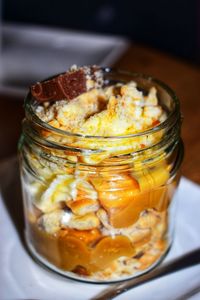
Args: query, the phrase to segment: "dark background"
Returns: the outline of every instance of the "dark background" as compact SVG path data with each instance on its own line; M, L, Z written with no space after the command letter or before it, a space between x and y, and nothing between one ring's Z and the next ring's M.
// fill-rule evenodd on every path
M133 41L157 48L195 63L200 63L200 20L200 1L196 0L133 0L76 0L59 0L55 1L47 0L3 0L3 17L4 21L44 25L96 32L117 34L131 38Z

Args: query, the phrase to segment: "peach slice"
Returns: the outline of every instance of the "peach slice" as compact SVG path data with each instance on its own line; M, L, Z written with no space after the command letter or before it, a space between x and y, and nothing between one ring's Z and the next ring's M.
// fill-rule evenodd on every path
M127 206L124 208L110 211L110 224L116 228L119 228L128 227L132 225L139 219L140 213L146 209L152 208L156 209L160 211L166 210L169 204L169 197L167 191L167 186L164 186L157 189L144 193L139 193L133 196L133 197Z
M69 271L74 269L78 266L83 266L87 268L88 265L90 260L90 253L86 246L81 240L77 238L64 233L61 233L58 239L58 244L60 252L61 261L62 263L61 268L65 270L69 270Z
M103 269L107 267L115 260L122 256L132 257L135 253L135 250L132 245L130 241L127 237L123 236L115 236L114 238L110 237L106 237L101 240L97 245L93 251L91 257L91 263L98 267L99 269Z
M116 210L112 210L110 213L110 222L113 227L117 228L121 228L128 227L132 225L137 221L139 217L141 212L147 208L148 201L147 197L141 194L138 194L133 197L130 202L125 208Z
M116 190L118 191L100 192L99 193L99 200L101 204L106 210L110 210L114 208L122 208L127 206L133 198L134 194L135 194L134 190Z
M167 183L168 180L170 175L169 172L167 165L163 163L163 165L152 169L147 169L140 174L137 179L140 187L140 190L143 192L149 191L157 187L159 187Z
M69 236L72 236L79 239L84 242L87 246L94 244L98 241L99 241L102 236L99 230L98 229L86 230L80 230L70 229L66 229L67 232Z
M163 211L167 209L168 205L169 205L170 199L168 191L169 190L169 186L167 185L168 186L163 186L155 189L151 191L146 193L142 193L139 197L139 195L134 196L137 198L143 198L143 202L147 203L145 209L152 208L153 208L159 211Z
M139 192L139 186L136 180L130 176L126 174L120 174L119 176L113 177L105 176L103 177L91 179L91 181L98 193L100 203L108 211L114 208L119 208L126 207L133 198L135 194Z

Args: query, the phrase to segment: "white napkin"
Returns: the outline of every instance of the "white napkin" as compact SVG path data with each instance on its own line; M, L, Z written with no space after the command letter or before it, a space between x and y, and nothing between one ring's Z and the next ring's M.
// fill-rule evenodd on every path
M0 264L0 299L8 300L15 299L62 300L87 300L94 296L104 289L109 285L103 285L84 283L66 279L44 269L33 261L27 252L23 244L23 220L22 205L19 184L19 179L16 159L14 158L0 164ZM179 205L176 217L176 230L175 239L172 248L167 256L165 260L168 260L200 246L200 186L182 177L179 189ZM156 299L161 300L169 300L178 297L194 287L200 285L200 265L195 266L144 284L117 297L118 300L128 300L132 299L143 300L152 300ZM200 299L199 294L191 299Z

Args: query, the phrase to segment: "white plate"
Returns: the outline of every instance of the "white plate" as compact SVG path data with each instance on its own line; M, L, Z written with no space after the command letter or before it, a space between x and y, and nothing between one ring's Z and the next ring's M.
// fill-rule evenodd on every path
M24 95L26 92L27 87L36 82L52 75L66 71L71 65L76 64L79 66L95 64L103 66L110 66L121 56L128 46L128 41L123 38L106 35L92 34L68 30L64 30L49 28L30 26L25 26L14 24L9 24L2 27L3 42L2 43L2 53L0 53L0 60L2 72L2 82L0 87L0 91Z
M24 299L55 300L87 300L94 296L109 285L98 285L78 282L61 277L42 268L34 262L25 249L20 239L22 232L22 217L21 197L19 191L19 176L16 176L16 160L13 159L0 164L0 185L1 189L0 206L0 298L5 300ZM186 179L182 178L179 191L179 207L176 219L176 231L175 240L171 250L165 260L175 257L200 246L200 187ZM134 299L141 300L173 300L177 297L196 286L200 285L200 265L195 266L161 278L133 289L119 296L117 300L130 300ZM199 294L191 299L200 299Z

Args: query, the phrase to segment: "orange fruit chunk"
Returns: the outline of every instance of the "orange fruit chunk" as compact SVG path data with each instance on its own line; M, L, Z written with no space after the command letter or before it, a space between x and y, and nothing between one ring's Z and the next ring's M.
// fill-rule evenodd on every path
M123 236L116 236L114 237L106 237L101 240L97 245L93 251L91 257L91 263L96 266L100 269L103 269L107 267L115 260L122 256L132 257L135 253L135 250L130 241L127 237Z

